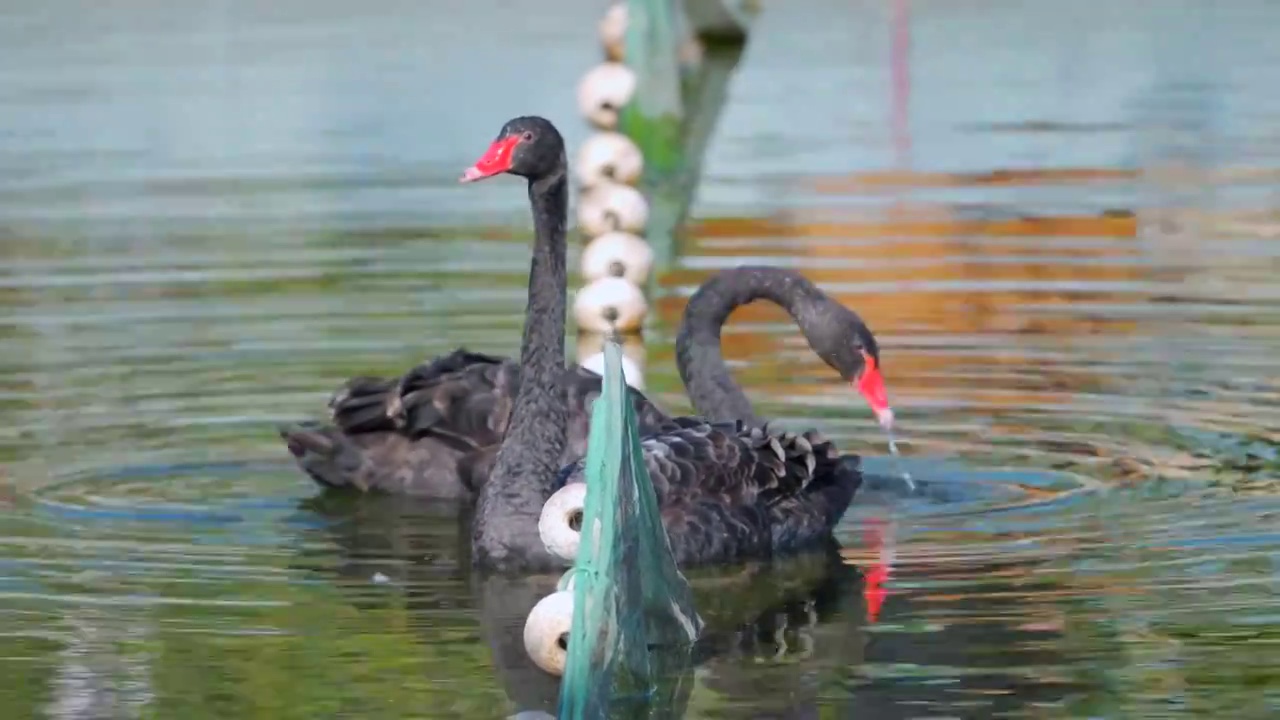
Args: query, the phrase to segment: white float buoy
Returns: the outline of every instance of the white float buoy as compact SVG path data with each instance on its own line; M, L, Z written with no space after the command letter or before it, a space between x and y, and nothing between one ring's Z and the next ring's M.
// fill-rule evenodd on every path
M576 352L577 361L581 366L590 358L603 352L606 335L597 333L583 331L577 335ZM623 334L618 339L621 345L624 356L628 358L642 371L646 365L647 357L643 337L638 334Z
M550 674L558 677L562 676L566 665L568 644L573 612L573 592L559 591L547 596L537 603L530 612L523 630L523 640L527 653L537 666Z
M571 483L566 485L550 497L545 503L539 519L538 527L540 538L548 551L572 564L577 557L586 498L586 485L582 483Z
M645 388L643 373L639 365L630 358L624 355L620 358L624 376L624 381L631 387L642 392ZM583 359L580 365L584 368L603 377L605 365L604 353L597 353Z
M598 25L598 35L607 60L615 62L623 62L625 58L626 31L628 26L629 18L625 3L618 3L609 7ZM694 35L689 35L680 44L678 50L678 58L685 66L695 66L701 63L704 51L701 41Z
M641 238L633 234L622 232L610 232L599 236L592 240L583 251L579 259L582 278L589 282L604 277L621 277L638 286L645 285L652 267L654 255L649 245Z
M578 153L575 170L580 186L584 188L590 188L609 182L632 185L639 181L643 171L643 156L637 145L627 136L617 132L603 131L591 135L583 144Z
M585 286L578 291L574 303L574 313L579 327L592 332L605 333L614 328L621 332L633 332L640 327L649 308L643 294L637 286L621 278L603 277Z
M602 18L598 26L598 34L607 59L616 62L620 62L624 59L625 37L628 22L628 15L626 3L617 3L610 6Z
M677 52L680 60L685 66L692 67L699 66L702 62L704 55L704 47L702 41L695 35L691 35L684 40L680 45Z
M588 71L579 82L577 93L578 109L585 119L595 127L606 130L612 130L618 127L620 112L631 100L636 90L637 80L634 71L619 62L605 62Z
M612 183L605 183L584 191L579 198L577 213L579 229L588 237L597 237L608 232L619 231L642 235L648 220L649 208L646 200L639 190L630 186Z

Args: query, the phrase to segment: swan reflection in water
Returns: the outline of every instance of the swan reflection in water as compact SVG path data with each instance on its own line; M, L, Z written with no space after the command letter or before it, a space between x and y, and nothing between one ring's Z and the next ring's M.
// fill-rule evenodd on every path
M1079 689L1079 683L1053 670L1087 663L1087 659L1067 657L1062 629L1026 624L1068 591L1057 574L1035 571L1049 560L987 559L960 563L899 562L891 571L896 588L883 603L877 621L868 623L867 578L884 569L868 564L862 569L843 563L832 546L788 560L686 571L707 628L694 653L686 717L817 718L822 707L878 720L904 719L926 713L987 718L1017 713L1045 703L1060 703ZM510 712L555 712L559 682L534 666L522 644L523 623L533 605L553 591L557 575L479 578L471 573L469 518L437 503L385 496L328 494L302 502L301 510L312 518L296 564L341 587L352 606L373 609L393 603L406 607L423 642L442 647L421 650L450 658L466 654L446 646L488 645L488 661L441 663L455 677L439 676L441 682L473 682L478 675L494 675L510 703ZM944 594L907 588L944 585ZM661 717L681 717L682 708L672 708ZM872 487L890 482L869 476Z
M788 559L737 565L727 568L699 568L685 572L694 590L695 606L708 625L681 677L669 679L678 692L674 704L649 717L678 717L706 702L791 712L816 712L821 683L814 680L860 663L865 612L860 571L842 562L834 543ZM306 532L321 534L325 542L304 543L314 557L300 557L297 562L346 588L354 606L375 607L394 596L422 621L413 623L429 636L443 613L462 610L479 620L479 635L490 648L492 669L514 710L555 713L560 681L533 665L521 640L525 621L534 604L555 590L558 573L512 577L471 573L469 518L433 502L374 495L346 496L327 494L302 502L301 510L322 516L326 522ZM381 585L397 589L393 596L381 591Z

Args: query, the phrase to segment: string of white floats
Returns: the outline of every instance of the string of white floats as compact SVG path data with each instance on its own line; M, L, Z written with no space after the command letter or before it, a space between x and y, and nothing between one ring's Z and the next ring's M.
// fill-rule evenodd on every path
M637 342L624 344L623 374L630 386L643 390L644 352L638 337L649 309L643 290L653 266L653 251L643 237L649 218L649 204L636 186L645 168L642 152L630 138L617 131L621 112L636 92L637 80L634 71L621 62L628 16L625 2L611 5L598 26L606 61L586 72L577 88L578 109L595 131L579 148L574 166L578 188L577 219L580 235L587 241L578 262L584 284L576 294L573 311L579 331L577 362L596 373L603 373L602 337L614 329L625 338L636 336Z
M649 309L642 287L648 282L654 255L644 237L649 215L648 202L635 186L645 169L641 151L631 139L617 131L620 113L636 92L636 74L622 62L628 11L624 2L610 6L599 25L599 34L606 60L586 73L578 85L577 99L580 112L596 131L579 148L574 167L579 193L577 212L578 230L587 241L580 258L580 273L585 284L576 293L572 312L578 327L577 359L580 365L599 374L604 374L604 338L616 330L623 348L622 367L628 385L643 390L644 347L640 332ZM555 677L564 675L574 605L572 570L561 579L556 591L535 604L522 631L526 651L537 666ZM586 495L586 484L574 483L559 490L545 503L539 522L539 534L548 551L572 565L576 561L581 527Z

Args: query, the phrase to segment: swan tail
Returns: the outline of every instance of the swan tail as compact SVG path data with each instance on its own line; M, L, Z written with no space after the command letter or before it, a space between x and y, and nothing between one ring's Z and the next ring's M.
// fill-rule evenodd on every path
M492 464L491 450L462 447L446 438L430 437L411 439L402 434L385 432L348 435L333 427L311 422L280 426L279 433L299 467L322 488L354 490L360 492L378 491L448 500L468 499L482 485Z
M742 459L744 465L754 465L751 476L764 503L769 504L791 497L801 496L822 490L830 483L842 484L833 475L838 467L839 455L837 448L819 432L813 430L798 434L768 427L750 427L739 423L737 432L739 439L745 442L750 449L750 454Z
M278 430L288 449L301 469L321 487L334 489L347 488L364 492L370 490L370 485L363 450L335 428L322 426L317 423L307 422L280 426Z

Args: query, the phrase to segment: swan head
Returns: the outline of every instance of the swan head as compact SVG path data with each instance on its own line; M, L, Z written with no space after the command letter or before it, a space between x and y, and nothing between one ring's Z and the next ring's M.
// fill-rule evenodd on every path
M538 116L523 116L508 121L485 153L465 171L459 182L472 182L504 173L516 175L536 180L564 173L567 164L563 137L550 121Z
M892 427L894 415L887 399L887 393L880 367L880 359L877 340L871 331L857 314L833 300L824 297L811 312L807 313L805 333L813 350L861 395L875 414L880 425L887 429Z

